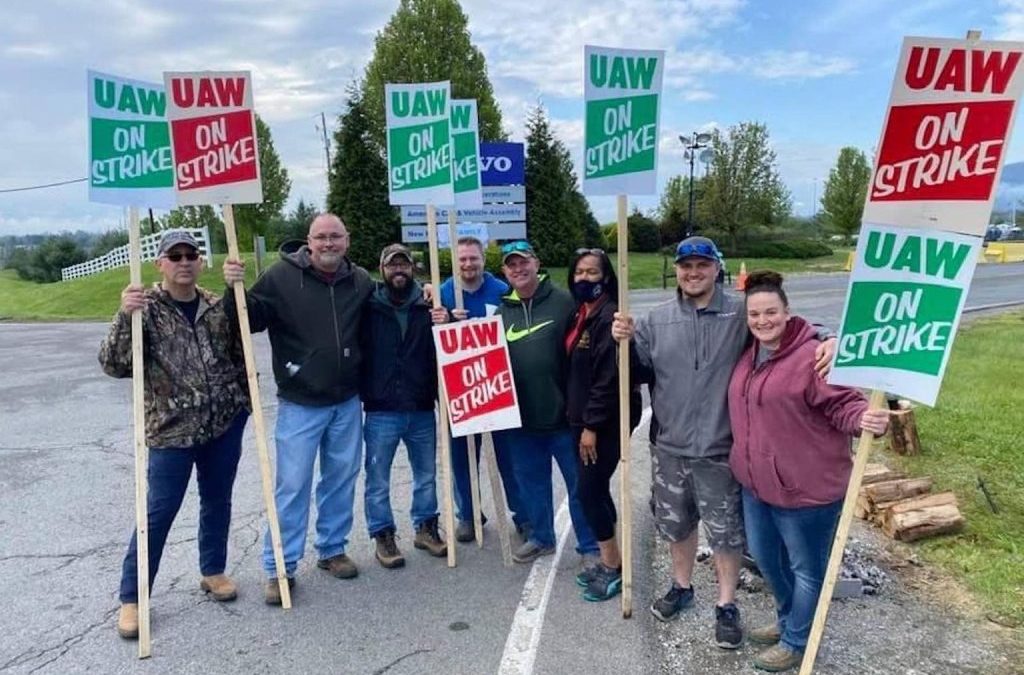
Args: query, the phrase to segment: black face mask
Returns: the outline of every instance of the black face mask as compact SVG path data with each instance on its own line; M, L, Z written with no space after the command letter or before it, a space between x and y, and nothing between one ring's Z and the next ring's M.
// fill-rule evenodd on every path
M604 294L605 288L603 281L596 281L582 280L580 281L575 281L572 286L572 293L577 302L584 303L596 300Z

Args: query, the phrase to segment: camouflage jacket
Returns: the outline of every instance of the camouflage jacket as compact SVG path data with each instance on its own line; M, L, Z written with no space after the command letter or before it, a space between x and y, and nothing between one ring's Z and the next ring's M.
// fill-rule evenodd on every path
M219 297L203 289L198 289L200 300L195 322L191 324L167 293L157 284L145 293L151 301L143 312L145 415L147 444L151 447L189 447L204 443L224 433L241 409L250 407L244 362L237 326L226 313ZM132 375L131 316L119 310L113 321L108 335L101 345L99 360L104 372L113 377L129 379Z

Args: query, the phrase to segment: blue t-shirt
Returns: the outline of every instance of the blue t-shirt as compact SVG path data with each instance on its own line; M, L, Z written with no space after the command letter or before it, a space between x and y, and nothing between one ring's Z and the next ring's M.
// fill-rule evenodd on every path
M506 283L498 279L488 272L483 272L484 282L474 293L463 290L463 302L469 318L482 318L492 315L501 302L501 297L509 292L509 287ZM448 278L440 287L442 305L449 310L455 309L454 286L452 278Z

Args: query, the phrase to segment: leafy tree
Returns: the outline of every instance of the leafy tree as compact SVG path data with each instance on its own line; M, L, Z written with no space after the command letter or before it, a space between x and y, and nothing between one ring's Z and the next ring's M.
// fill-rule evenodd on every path
M782 181L776 165L776 155L770 144L767 125L754 122L744 122L730 128L726 134L714 132L711 145L712 159L704 190L697 205L701 218L707 221L712 228L727 234L734 249L742 237L755 226L777 226L789 215L791 208L789 193Z
M656 252L660 249L661 241L658 225L654 220L635 208L627 220L629 231L629 245L630 251L643 252Z
M840 151L836 164L830 171L821 201L826 225L833 230L844 235L848 241L859 230L871 172L867 159L863 152L853 147L843 147Z
M159 230L176 229L200 229L208 226L210 235L212 252L227 253L226 235L223 222L217 214L212 206L208 205L200 206L182 206L171 210L164 217L157 219ZM243 242L239 237L239 247L243 250Z
M481 51L473 45L468 28L468 20L457 0L400 0L399 6L385 27L376 35L374 53L366 68L362 99L365 103L371 136L382 153L386 147L384 85L388 83L409 83L451 80L453 98L477 99L480 137L484 141L504 139L501 116L487 73L486 61Z
M686 232L689 209L689 178L681 175L677 175L669 179L661 196L656 214L662 246L677 244L684 236ZM699 192L700 181L695 181L695 199Z
M315 206L300 199L293 212L286 217L279 217L272 221L266 234L268 251L277 250L283 242L299 239L305 240L308 233L311 222L320 213Z
M582 210L586 202L581 195L577 198L577 182L570 155L564 144L554 136L543 108L538 106L529 113L527 121L527 141L525 169L528 235L544 265L563 266L570 258L573 252L584 240L584 226L588 209Z
M21 278L42 283L56 282L62 279L61 269L83 262L89 258L86 252L75 240L71 235L65 234L57 237L51 237L45 240L28 255L27 259L18 257L16 270Z
M102 256L114 249L118 248L127 244L129 240L129 236L127 230L119 229L112 229L101 234L93 243L90 249L89 254L90 258L94 258ZM143 227L141 231L146 232Z
M263 202L258 204L243 204L233 207L233 211L240 250L247 250L251 247L254 235L265 235L269 224L273 219L281 216L282 210L290 192L291 184L287 170L282 165L275 149L269 126L257 115L255 116L261 180L263 192Z
M356 263L370 269L377 268L381 249L400 240L400 225L397 210L389 205L386 161L372 140L369 117L364 105L365 99L356 83L349 86L347 106L335 135L336 150L333 160L327 203L328 210L342 218L349 233L350 244L349 255Z

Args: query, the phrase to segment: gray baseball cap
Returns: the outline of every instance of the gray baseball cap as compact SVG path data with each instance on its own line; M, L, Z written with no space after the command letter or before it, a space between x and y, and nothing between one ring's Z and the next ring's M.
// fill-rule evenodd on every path
M187 245L198 251L200 246L196 239L188 232L183 230L173 230L164 234L160 241L158 248L158 256L162 256L175 246L181 244Z

